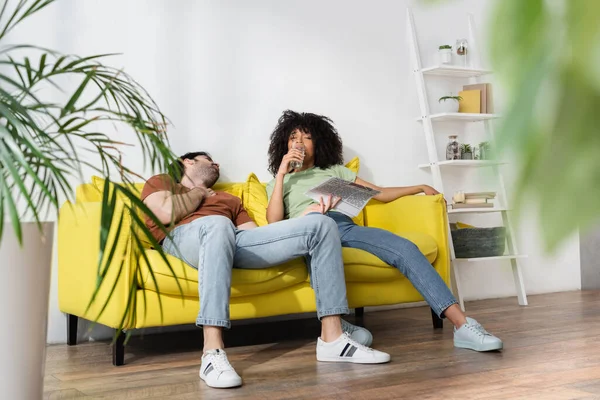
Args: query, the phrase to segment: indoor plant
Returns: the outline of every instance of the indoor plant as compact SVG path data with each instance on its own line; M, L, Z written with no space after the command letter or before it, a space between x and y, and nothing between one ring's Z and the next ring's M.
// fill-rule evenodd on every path
M489 23L490 55L507 100L504 115L494 143L494 157L499 157L504 151L517 161L516 179L512 190L514 194L513 205L517 211L528 209L534 203L536 216L547 249L555 249L575 233L597 226L600 216L600 181L597 174L600 169L600 141L597 133L600 120L600 75L598 71L598 39L600 32L600 1L587 1L499 0L490 8ZM585 196L574 196L573 193L585 193Z
M472 160L473 158L473 153L472 146L468 144L461 144L461 159L466 160Z
M480 159L485 160L489 159L491 158L490 149L490 142L486 141L479 143L479 149Z
M441 45L438 50L439 58L441 64L450 64L452 61L452 46L450 45Z
M456 96L451 95L445 96L440 97L438 101L440 105L440 112L445 113L454 113L458 112L459 106L459 102L463 98L460 96Z
M120 234L122 214L116 213L117 203L124 203L124 213L144 212L160 224L158 220L139 200L131 183L141 180L137 173L122 163L122 148L132 144L124 143L115 127L129 131L147 166L154 171L164 171L175 158L169 149L166 134L166 119L148 93L125 72L100 63L107 55L82 58L28 45L5 46L0 51L0 139L0 256L10 262L2 262L2 271L7 279L0 280L0 291L9 301L2 303L2 315L9 318L11 328L2 330L0 340L9 346L9 352L0 359L0 390L6 398L41 398L42 390L53 226L45 221L55 219L60 202L73 197L75 183L82 181L84 168L104 177L108 183L103 192L101 229L99 233L100 250L96 288L111 284L103 279L110 261L114 257L112 237ZM12 7L6 2L0 7L0 41L24 20L57 0L21 0ZM157 250L167 260L164 254L140 219L133 219L132 235L154 243ZM142 240L136 240L136 251L143 255ZM110 176L118 177L119 183L111 182ZM109 134L102 132L107 128L116 132Z

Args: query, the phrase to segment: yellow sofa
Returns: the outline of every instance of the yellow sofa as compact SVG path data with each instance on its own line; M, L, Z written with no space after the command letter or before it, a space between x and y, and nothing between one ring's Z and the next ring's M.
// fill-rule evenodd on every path
M100 239L99 231L101 215L101 181L78 186L75 204L67 203L61 207L58 228L59 309L68 314L68 344L76 344L77 317L81 317L114 328L121 326L131 329L194 323L199 309L196 270L177 259L169 256L184 294L182 298L175 280L156 250L147 250L149 263L132 253L133 243L129 228L131 216L125 215L122 233L116 238L118 249L106 276L106 281L92 305L88 307L95 286ZM258 270L233 269L230 310L232 320L246 319L316 311L315 299L303 258L276 267ZM432 196L408 196L387 204L372 201L355 220L362 225L386 229L414 241L446 282L449 283L449 259L446 210L442 195ZM376 257L362 250L343 248L349 306L362 314L362 307L414 302L424 300L403 275ZM264 187L252 173L247 182L232 184L220 184L214 189L225 190L239 196L250 214L261 225L265 224L266 195ZM123 342L120 338L114 347L113 360L114 365L122 365L124 354ZM114 294L105 309L101 308L112 289ZM433 325L441 328L441 321L435 316ZM133 280L137 282L136 290L129 292ZM151 276L151 269L158 284L158 291Z

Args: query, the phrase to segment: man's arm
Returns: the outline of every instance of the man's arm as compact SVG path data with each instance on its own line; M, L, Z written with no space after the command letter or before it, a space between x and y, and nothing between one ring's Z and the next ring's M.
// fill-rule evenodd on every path
M188 192L181 194L174 194L169 191L158 191L147 196L144 200L144 204L157 216L161 223L165 224L176 223L197 209L200 205L202 201L208 194L206 189L202 188L195 188Z
M374 199L386 203L393 201L401 197L423 193L427 195L435 195L440 193L428 185L419 185L403 187L380 187L356 177L355 183L380 191L382 192L375 196Z

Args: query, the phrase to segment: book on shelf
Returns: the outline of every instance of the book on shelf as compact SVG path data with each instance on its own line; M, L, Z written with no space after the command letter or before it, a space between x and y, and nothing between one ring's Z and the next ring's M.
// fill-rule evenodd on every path
M489 114L493 113L492 89L490 83L481 83L477 84L463 85L463 90L467 91L474 90L480 90L480 113L489 113Z
M493 208L494 204L490 202L488 203L480 203L476 204L462 203L456 203L452 204L452 209L463 209L468 208L466 209L477 208Z
M465 199L492 199L496 197L496 193L494 192L473 192L471 193L465 193Z
M464 204L481 204L488 203L488 200L492 200L489 198L465 198Z
M473 113L477 114L481 112L481 97L480 90L464 90L459 92L459 96L462 98L459 102L459 113Z

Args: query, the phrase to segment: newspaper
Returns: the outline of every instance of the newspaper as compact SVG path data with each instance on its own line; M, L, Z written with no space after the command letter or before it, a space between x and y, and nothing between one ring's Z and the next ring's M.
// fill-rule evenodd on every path
M351 217L357 216L371 198L382 192L364 186L335 177L332 177L307 191L305 194L319 203L321 196L325 202L327 197L331 195L334 197L340 197L341 199L337 206L333 209Z

